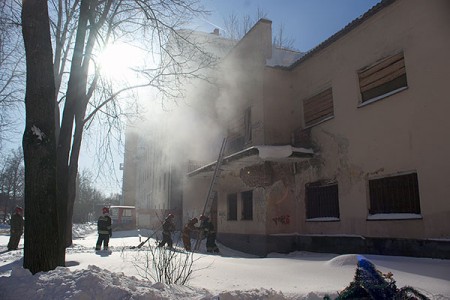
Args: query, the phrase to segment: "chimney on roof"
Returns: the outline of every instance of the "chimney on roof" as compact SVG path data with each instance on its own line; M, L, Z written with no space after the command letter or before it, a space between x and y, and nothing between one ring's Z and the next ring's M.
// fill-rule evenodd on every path
M213 34L219 36L219 29L217 28L215 28L212 33Z

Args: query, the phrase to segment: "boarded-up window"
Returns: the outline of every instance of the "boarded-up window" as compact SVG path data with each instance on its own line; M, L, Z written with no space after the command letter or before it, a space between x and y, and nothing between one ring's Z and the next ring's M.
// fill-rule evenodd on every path
M407 87L407 82L405 65L403 52L402 52L395 55L385 58L370 66L363 69L358 72L361 95L362 95L362 102L364 102L400 89Z
M407 213L420 214L420 202L417 173L411 173L413 174L402 175L369 180L370 203L370 207L369 214L394 213Z
M332 89L330 88L310 98L303 101L303 105L305 124L306 127L313 125L333 116L334 116L333 102Z
M227 198L228 202L228 220L237 220L237 194L235 193L231 193L233 194L228 194Z
M253 220L253 192L251 191L241 192L242 208L242 220Z
M338 188L338 183L332 183L315 182L306 185L306 219L325 218L339 218L339 211Z

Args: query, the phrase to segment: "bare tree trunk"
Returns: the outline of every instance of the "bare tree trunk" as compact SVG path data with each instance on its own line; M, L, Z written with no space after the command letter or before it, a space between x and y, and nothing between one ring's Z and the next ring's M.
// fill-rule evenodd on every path
M26 108L26 125L23 137L23 147L25 166L25 233L24 266L34 274L41 271L47 271L55 269L58 265L63 266L65 262L60 260L61 254L58 247L58 219L56 189L56 153L55 130L55 86L53 70L52 53L47 0L23 0L22 17L23 35L26 54L26 65L27 69L25 102Z
M69 210L69 205L72 201L72 197L69 192L70 182L70 166L71 162L72 134L76 111L81 102L84 102L85 96L87 75L82 72L87 27L89 16L89 7L90 1L81 1L79 18L75 42L75 46L72 60L67 92L66 102L64 107L61 125L58 140L58 158L57 167L59 176L58 177L58 202L60 206L61 215L59 219L59 225L62 230L60 238L62 242L61 246L65 248L72 244L71 235L72 224L71 223L72 217Z
M68 195L67 211L68 215L68 223L66 227L66 246L72 245L72 223L73 213L76 196L76 182L78 171L78 167L79 155L81 147L82 135L84 126L83 119L85 114L83 112L81 115L76 117L76 125L74 135L74 139L72 147L70 164L69 168Z
M84 119L89 98L93 95L88 92L88 79L89 66L92 55L92 51L98 36L98 28L102 28L113 1L107 0L103 9L102 16L95 23L95 18L92 18L95 7L94 2L90 0L81 0L79 18L75 41L74 52L71 67L70 75L63 114L62 123L58 140L58 174L63 175L58 177L58 196L59 202L63 203L65 217L61 218L59 224L65 228L64 239L65 247L72 245L72 220L75 197L76 178L78 171L78 162L84 126ZM73 141L71 135L74 129Z

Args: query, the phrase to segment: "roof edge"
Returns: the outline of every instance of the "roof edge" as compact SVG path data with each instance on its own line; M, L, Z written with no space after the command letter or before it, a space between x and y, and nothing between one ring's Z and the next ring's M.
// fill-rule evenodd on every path
M370 9L362 15L352 21L343 28L321 43L307 52L298 60L288 67L279 67L279 68L291 70L293 69L306 60L316 54L320 51L326 48L347 34L383 9L387 7L398 0L383 0L377 4Z

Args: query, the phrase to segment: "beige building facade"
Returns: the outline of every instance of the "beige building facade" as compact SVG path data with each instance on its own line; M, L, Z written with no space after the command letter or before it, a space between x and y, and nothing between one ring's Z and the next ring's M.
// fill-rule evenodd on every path
M222 111L228 122L228 147L217 186L217 196L212 205L210 216L216 222L219 241L230 247L264 256L271 251L287 252L301 250L343 253L351 252L417 256L448 257L450 230L450 184L448 177L450 170L450 142L448 138L450 99L446 92L450 76L450 3L446 1L397 0L382 2L316 48L291 63L288 57L281 61L271 45L271 21L262 20L235 46L223 61L219 91ZM183 211L190 216L201 212L214 168L214 163L188 173L183 192Z

